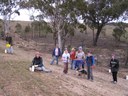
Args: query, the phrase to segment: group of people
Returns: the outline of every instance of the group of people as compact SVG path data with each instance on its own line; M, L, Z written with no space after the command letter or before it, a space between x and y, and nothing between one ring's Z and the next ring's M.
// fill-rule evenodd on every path
M62 54L61 50L57 44L56 46L53 50L52 55L53 58L50 64L53 65L56 60L56 65L58 65L59 59L61 56L61 59L64 65L63 73L66 74L68 73L69 63L70 65L70 69L75 70L80 74L77 75L86 74L87 74L87 79L93 81L94 77L93 79L93 69L95 66L95 59L91 51L88 51L86 56L84 51L82 47L80 45L77 50L74 48L71 49L71 51L70 53L66 47L64 51ZM50 70L45 68L44 63L43 65L43 60L40 53L38 52L36 52L35 56L32 61L32 65L30 67L31 72L32 70L34 71L35 69L38 70L45 72L53 72ZM110 69L112 74L113 80L112 82L116 84L117 82L117 74L119 70L119 60L115 58L115 54L112 54L112 57L110 61ZM5 41L6 39L6 46L5 53L13 54L13 42L12 38L8 32L6 35Z
M68 66L69 68L68 64L69 66L69 62L71 66L69 67L73 70L79 71L77 72L81 74L78 75L82 74L80 73L87 74L87 79L93 81L93 75L92 71L95 65L95 61L94 57L91 52L92 51L88 51L87 55L85 58L85 54L81 46L80 46L76 52L76 49L74 48L73 47L70 53L69 53L67 48L66 47L63 53L61 58L63 63L64 63L64 66L63 73L66 74L68 73ZM56 47L53 51L53 59L51 63L51 65L53 64L56 59L56 63L58 66L58 59L61 55L61 52L59 47L57 45ZM85 68L85 64L87 67L87 73L85 69Z
M50 64L53 65L55 62L56 60L56 65L58 65L59 58L61 57L61 59L64 65L63 72L65 74L69 73L68 72L69 65L70 63L70 69L77 71L79 74L77 75L86 74L87 74L87 79L92 81L94 80L93 73L93 69L95 66L95 59L91 51L88 51L86 56L81 46L79 47L77 51L76 50L75 48L72 48L70 53L66 47L64 51L63 54L57 44L56 49L55 47L52 53L52 56L53 58ZM110 68L112 73L113 81L112 81L115 85L117 82L117 75L119 68L119 61L115 58L115 54L112 54L112 59L110 61ZM42 58L39 52L37 52L32 62L32 66L33 66L38 69L36 70L41 70L45 72L53 72L50 70L45 68L45 66L44 66ZM86 66L86 70L85 68Z

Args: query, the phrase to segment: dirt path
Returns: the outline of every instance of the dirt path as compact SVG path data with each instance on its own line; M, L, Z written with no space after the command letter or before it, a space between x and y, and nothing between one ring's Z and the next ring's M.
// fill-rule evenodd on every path
M29 50L31 51L26 51L22 49L15 46L14 48L15 52L13 55L8 54L4 54L4 42L0 42L1 47L0 45L1 50L0 55L1 53L0 74L1 76L0 81L1 85L0 83L0 96L128 96L128 81L122 78L118 78L118 84L113 84L109 81L111 81L111 74L98 71L96 68L94 71L94 82L93 82L86 80L86 76L85 78L79 77L75 75L75 71L69 69L69 73L66 75L62 75L63 65L61 62L59 66L55 65L50 65L51 57L51 55L42 53L42 55L44 59L45 66L53 71L52 73L48 74L36 72L33 73L29 72L27 67L29 66L34 55L35 51ZM1 64L6 63L3 65Z

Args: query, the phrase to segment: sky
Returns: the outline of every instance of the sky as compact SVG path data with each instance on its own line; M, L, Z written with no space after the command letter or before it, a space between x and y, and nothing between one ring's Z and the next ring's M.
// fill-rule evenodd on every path
M25 21L30 21L30 16L33 15L37 15L38 13L34 10L33 9L28 11L29 10L23 9L21 10L20 11L20 15L19 16L15 14L12 16L12 20Z
M14 14L11 16L11 20L25 21L30 21L30 16L32 15L36 16L34 15L38 15L39 12L36 11L32 9L28 11L29 10L23 9L21 9L20 11L19 9L20 15ZM4 17L0 16L1 19L4 19L2 18Z
M29 11L26 9L20 9L22 10L18 10L20 11L20 15L15 14L13 15L12 16L11 20L22 21L30 21L30 16L33 15L35 16L39 14L39 12L33 9L29 10ZM127 21L123 21L127 23L128 23L128 19ZM0 16L1 20L2 18L2 16ZM118 22L116 21L112 21L114 22ZM118 20L119 23L119 21L120 21L122 20ZM47 21L46 18L45 21ZM79 21L82 22L82 20ZM128 17L127 16L127 18L128 18Z

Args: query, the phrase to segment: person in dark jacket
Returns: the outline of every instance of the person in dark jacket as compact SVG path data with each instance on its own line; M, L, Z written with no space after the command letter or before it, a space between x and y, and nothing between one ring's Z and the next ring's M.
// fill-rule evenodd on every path
M119 62L116 58L115 60L115 56L116 55L112 54L112 59L110 61L110 66L112 74L113 80L112 82L115 84L117 83L117 74L119 70Z
M89 51L86 58L87 72L87 79L90 80L90 78L92 82L94 78L93 77L93 72L92 72L94 67L95 61L94 57L90 51Z
M5 41L6 39L6 45L7 43L10 44L10 48L8 48L8 53L11 53L12 55L13 51L13 42L12 38L8 32L6 35Z
M59 47L58 46L57 44L55 49L54 47L54 49L52 55L53 58L50 64L52 65L54 62L55 60L57 65L58 65L58 59L61 55L61 51Z
M12 47L13 43L12 38L9 34L8 32L5 39L7 43L8 42Z
M43 64L43 60L42 57L41 57L39 52L36 52L36 54L32 61L32 63L31 67L34 66L34 70L35 69L46 72L51 72L51 71L45 68Z

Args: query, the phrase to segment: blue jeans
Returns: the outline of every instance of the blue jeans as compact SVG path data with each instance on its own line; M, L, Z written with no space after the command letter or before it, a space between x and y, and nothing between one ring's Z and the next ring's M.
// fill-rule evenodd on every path
M56 59L56 63L58 66L58 58L60 57L56 56L53 56L52 62L50 64L52 65Z
M88 81L89 79L93 80L93 75L91 66L87 66L87 77Z
M74 71L75 67L75 63L76 61L75 60L71 60L71 69L73 69Z
M79 70L82 65L82 68L84 68L84 61L82 60L75 60L74 66L75 64L75 69Z
M6 49L7 51L7 53L13 53L13 47L11 45L11 47Z

